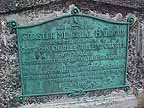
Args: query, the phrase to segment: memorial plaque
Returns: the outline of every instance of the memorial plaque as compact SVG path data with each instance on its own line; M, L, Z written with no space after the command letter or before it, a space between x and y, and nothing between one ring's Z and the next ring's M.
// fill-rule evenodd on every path
M75 10L72 14L56 18L52 20L36 25L16 27L17 35L18 39L19 53L19 58L20 70L22 85L22 92L24 96L43 95L51 94L70 93L74 91L88 91L101 89L122 87L125 86L126 73L127 57L127 49L129 25L128 22L117 22L109 21L99 18L83 14L75 13L79 11Z

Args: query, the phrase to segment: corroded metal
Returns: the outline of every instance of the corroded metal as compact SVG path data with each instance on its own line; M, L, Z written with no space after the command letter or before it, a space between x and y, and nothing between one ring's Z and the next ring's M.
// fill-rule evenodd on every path
M83 14L81 14L77 8L74 8L70 15L59 17L36 25L16 27L17 35L18 39L19 55L19 63L22 85L22 90L23 96L31 96L38 95L57 94L65 93L78 94L82 94L86 91L101 89L114 88L121 87L125 86L126 73L127 59L127 48L129 28L129 22L118 22L108 21L104 19L91 16Z

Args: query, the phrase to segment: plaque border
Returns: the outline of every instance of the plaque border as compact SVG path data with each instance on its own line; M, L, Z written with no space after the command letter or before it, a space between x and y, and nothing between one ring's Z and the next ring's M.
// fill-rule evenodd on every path
M68 17L77 16L79 16L86 17L98 20L109 23L116 24L126 25L127 27L127 33L126 42L127 40L126 47L127 45L126 51L126 55L125 70L124 79L125 77L124 83L123 85L115 86L116 87L102 88L88 90L84 90L84 92L94 91L99 90L111 89L120 88L124 88L129 86L126 84L127 76L127 72L128 56L128 50L129 30L130 28L134 23L135 22L134 17L131 16L127 18L127 21L123 22L125 21L118 21L110 20L100 17L90 15L82 13L79 13L79 10L78 12L73 14L72 12L69 14L68 14L62 16L56 17L50 20L45 21L40 23L30 25L18 26L16 22L14 21L8 22L8 26L10 29L10 31L13 31L14 30L16 34L18 42L18 56L19 68L19 72L18 72L20 76L21 85L22 87L21 86L22 93L20 97L19 95L19 100L23 99L23 97L32 96L42 96L49 95L64 94L69 94L72 92L63 92L51 93L37 94L25 95L23 91L24 91L24 86L22 78L23 78L22 73L21 67L21 63L20 59L21 57L19 53L20 53L19 35L18 37L17 33L17 29L26 28L34 27L37 26L51 22L57 20Z

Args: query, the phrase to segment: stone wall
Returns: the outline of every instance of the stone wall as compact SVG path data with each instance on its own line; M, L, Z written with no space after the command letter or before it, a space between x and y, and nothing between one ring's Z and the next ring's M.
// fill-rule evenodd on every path
M17 39L15 34L10 32L10 31L6 25L8 21L14 20L20 25L25 25L27 24L41 22L63 15L69 11L69 5L75 4L81 11L81 12L109 19L118 20L126 20L127 16L131 14L136 16L137 20L135 24L130 28L129 42L128 63L128 70L127 74L128 84L132 87L138 88L142 88L141 82L144 78L143 69L143 58L144 52L143 48L144 46L143 41L144 35L143 31L144 27L143 13L142 12L144 3L143 0L94 0L66 0L21 0L17 1L11 0L1 0L0 3L1 8L0 9L0 66L0 102L1 108L13 108L17 107L21 104L16 97L20 95L20 91L21 86L19 78L18 60L17 55L18 57ZM66 98L71 98L64 95L58 95L60 96L53 95L55 96L32 97L26 99L23 104L40 103L44 103L53 100L65 97ZM113 91L119 91L116 89L112 90L105 90L90 92L85 95L90 97L94 96L97 96L109 94Z
M28 9L32 9L34 7L42 7L40 6L50 4L55 4L57 2L61 2L61 0L17 0L19 1L13 0L1 0L0 3L1 1L0 8L1 6L0 13L4 14L5 13L12 13L22 11ZM90 3L94 2L99 4L100 3L104 4L108 4L112 5L125 7L130 8L132 8L138 10L142 10L144 5L144 1L142 0L82 0L80 1L84 3L85 2L90 2ZM63 2L69 2L74 3L74 4L79 2L80 0L72 0L66 1L68 0L63 0Z

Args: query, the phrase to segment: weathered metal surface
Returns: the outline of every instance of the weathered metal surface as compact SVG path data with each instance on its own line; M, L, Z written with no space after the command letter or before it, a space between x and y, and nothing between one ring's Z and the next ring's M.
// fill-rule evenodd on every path
M76 92L80 93L83 91L89 91L99 89L112 88L121 87L125 85L127 57L127 50L128 36L129 24L126 22L114 22L90 16L83 14L79 14L77 9L74 9L70 15L63 16L40 24L30 26L16 27L17 35L18 38L19 56L20 71L22 84L22 92L24 96L43 95L50 94L71 93Z

